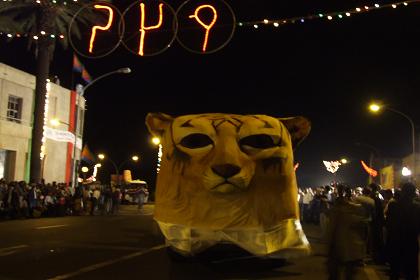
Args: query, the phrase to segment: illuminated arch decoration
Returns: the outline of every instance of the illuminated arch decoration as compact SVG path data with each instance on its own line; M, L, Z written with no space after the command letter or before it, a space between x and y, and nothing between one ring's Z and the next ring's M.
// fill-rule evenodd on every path
M135 24L126 25L127 27L121 35L122 39L122 43L129 51L138 56L153 56L161 53L167 50L172 44L176 36L178 25L174 9L168 4L166 2L158 0L140 0L133 3L123 12L122 17L124 22L137 23Z
M201 54L208 54L216 52L220 50L228 44L232 38L234 34L236 26L236 17L231 7L223 0L196 1L188 0L177 9L176 16L179 26L176 38L178 42L182 47L191 52ZM204 30L204 40L203 37L203 28Z
M376 170L370 167L362 160L361 161L362 166L367 173L371 176L373 177L377 177L378 173Z
M116 7L111 4L104 2L96 2L94 3L86 4L77 11L70 22L68 36L69 41L75 52L84 57L91 58L100 58L108 55L117 49L120 44L122 39L120 35L124 33L125 25L121 13ZM95 23L87 28L80 25L80 36L76 36L79 32L71 32L75 29L78 28L81 23L79 19L83 13L94 13L98 15L95 18Z

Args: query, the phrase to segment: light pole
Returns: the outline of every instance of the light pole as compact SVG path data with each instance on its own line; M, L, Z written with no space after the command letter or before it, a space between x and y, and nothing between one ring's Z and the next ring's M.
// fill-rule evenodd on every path
M378 149L373 146L369 144L360 142L356 142L355 145L360 147L363 146L371 150L370 153L369 166L372 167L373 167L373 162L374 157L372 152L373 150L377 157L380 154L378 150Z
M117 177L117 183L119 186L120 182L120 170L123 166L123 165L127 163L130 159L128 159L124 161L119 165L116 164L111 158L107 157L103 154L99 154L98 157L100 160L104 160L106 158L113 164ZM131 159L132 161L137 162L139 159L140 158L136 155L135 155L131 157Z
M374 113L378 113L381 109L384 109L390 111L399 115L403 117L407 120L408 120L411 126L412 146L413 160L412 177L414 182L416 179L416 153L415 132L415 125L413 121L409 116L404 113L392 108L388 106L376 104L377 103L373 103L369 105L369 110Z
M374 156L375 153L376 155L376 157L379 158L379 153L378 149L371 145L366 143L356 142L355 145L361 147L365 147L369 149L370 149L369 162L369 168L373 168ZM372 175L369 174L368 181L369 184L372 183L373 179L374 179ZM380 165L379 163L379 168L382 168L383 162L381 161Z
M75 106L76 106L74 121L74 136L75 138L73 150L73 174L72 179L73 189L76 185L77 175L76 156L77 138L77 134L79 129L78 124L78 119L79 98L81 97L83 98L85 93L87 89L98 81L111 75L116 74L127 74L131 73L131 69L127 67L124 67L104 74L96 78L90 82L90 83L83 87L82 85L78 84L76 87L76 98L77 98ZM82 136L83 138L83 134L82 132Z

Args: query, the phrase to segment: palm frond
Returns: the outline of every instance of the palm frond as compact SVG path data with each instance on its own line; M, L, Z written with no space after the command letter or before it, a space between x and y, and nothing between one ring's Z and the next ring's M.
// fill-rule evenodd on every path
M38 34L40 30L39 23L39 18L42 14L42 7L33 0L14 0L13 3L8 2L0 3L0 31L6 32L25 33L32 35ZM75 14L79 12L85 5L96 1L84 0L80 0L76 2L72 1L67 2L66 5L56 5L55 9L57 9L55 12L56 16L50 19L54 21L51 25L53 29L49 32L55 32L61 34L67 34L72 20ZM103 16L98 16L98 12L84 12L74 20L74 24L71 29L72 35L80 39L81 37L81 26L87 26L93 22L98 22L98 19L106 22L108 14L104 13ZM68 36L64 36L66 37L57 41L63 44L64 49L68 46ZM32 36L28 36L28 45L32 46L34 42ZM105 2L112 3L111 0L100 1Z

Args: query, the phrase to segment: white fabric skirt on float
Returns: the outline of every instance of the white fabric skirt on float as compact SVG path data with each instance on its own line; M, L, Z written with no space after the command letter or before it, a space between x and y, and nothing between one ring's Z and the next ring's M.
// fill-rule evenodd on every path
M293 219L287 219L278 224L277 226L269 230L251 229L239 229L211 230L192 228L180 225L165 223L157 221L162 232L166 239L167 244L180 253L184 255L195 255L218 243L232 243L257 256L275 258L291 258L304 256L310 254L310 247L299 220Z

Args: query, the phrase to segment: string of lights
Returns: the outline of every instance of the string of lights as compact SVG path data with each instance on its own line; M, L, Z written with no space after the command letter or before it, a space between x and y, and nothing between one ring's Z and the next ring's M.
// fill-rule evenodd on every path
M269 26L278 27L282 25L300 23L304 23L311 20L326 20L331 21L335 19L342 19L357 14L361 14L377 10L390 8L395 9L401 7L406 7L410 4L419 3L420 0L409 0L405 1L400 1L381 5L376 3L371 5L365 5L342 11L329 12L313 14L305 16L301 16L277 19L265 19L253 21L237 21L237 27L252 27L256 29L262 26ZM41 36L49 36L53 39L57 38L64 39L64 34L48 34L41 30L40 34L31 34L36 41ZM28 34L10 33L0 31L0 35L5 35L10 38L17 37L28 37ZM50 3L57 4L67 5L68 1L51 0ZM43 0L35 0L33 1L39 4L47 1ZM8 3L13 2L13 0L2 0ZM77 2L79 0L73 0L73 2Z
M20 33L8 32L4 30L0 30L0 36L5 36L9 39L18 38L25 38L30 36L35 40L37 40L42 36L48 37L52 39L64 39L65 35L64 34L60 34L48 33L44 31L41 31L37 34ZM69 4L69 3L73 4L78 2L78 0L34 0L33 2L39 5L63 5L65 6ZM14 5L13 3L17 1L11 0L0 0L0 10L8 5Z
M78 2L78 0L34 0L33 2L37 3L38 4L58 4L67 5L69 1L70 2ZM3 0L0 2L5 2L9 3L12 2L16 2L13 0Z
M17 38L26 37L33 36L31 37L35 40L38 40L41 36L45 36L50 38L52 39L56 39L56 38L60 39L64 39L66 35L62 34L57 35L55 34L48 34L44 31L42 31L38 34L34 34L32 35L26 34L16 33L0 32L0 36L5 36L10 39Z
M261 20L244 22L239 20L237 24L240 27L251 27L257 29L262 26L269 26L278 27L287 24L304 23L311 20L324 20L331 21L335 19L340 20L351 16L355 14L361 14L381 9L389 8L394 9L401 7L406 7L410 4L420 2L420 0L407 0L409 1L397 2L380 5L376 3L372 5L361 6L346 10L342 11L319 13L306 16L294 17L278 19L265 19Z
M158 159L157 167L156 169L157 173L159 173L161 165L161 163L163 152L163 148L162 144L159 144Z
M44 109L43 128L42 144L41 147L40 159L43 160L45 156L46 152L46 139L47 141L46 132L47 124L48 120L49 102L49 97L51 89L51 84L49 79L47 79L46 84L45 102Z

